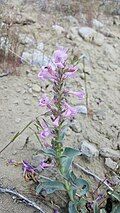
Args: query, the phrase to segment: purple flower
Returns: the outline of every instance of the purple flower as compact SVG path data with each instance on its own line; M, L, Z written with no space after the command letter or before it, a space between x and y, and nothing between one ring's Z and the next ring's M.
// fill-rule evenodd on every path
M40 136L42 139L46 139L45 138L50 136L51 134L51 132L49 128L47 126L46 129L45 127L43 131L41 131Z
M76 96L81 100L85 97L85 92L84 91L72 92L74 91L69 91L69 94L72 94Z
M35 172L35 168L31 165L30 165L28 161L23 161L23 166L22 164L23 172L24 176L26 172L28 172L34 174Z
M78 69L76 66L71 66L67 69L69 70L64 74L64 77L65 79L70 77L74 77Z
M59 125L60 116L59 116L54 120L53 125L56 127L60 126Z
M53 71L53 69L50 65L46 67L42 67L41 71L38 73L38 77L42 80L47 80L45 79L49 80L54 81L56 80L56 74L54 69Z
M35 168L39 171L42 169L43 171L45 168L49 168L54 166L54 164L50 163L49 164L44 161L46 160L42 160L38 166L38 167Z
M57 209L56 209L52 212L55 213L59 213Z
M64 68L64 65L66 60L68 56L65 49L61 47L62 48L60 48L54 52L53 57L53 61L56 65L58 68Z
M99 202L104 198L104 194L102 193L100 193L97 198L96 201Z
M44 144L45 148L51 148L53 146L51 145L46 141L44 141Z
M39 106L43 107L48 106L46 107L50 107L50 101L48 97L46 96L42 97L39 101Z
M75 116L76 116L77 112L77 110L73 107L72 107L66 102L65 101L64 106L65 112L62 114L66 117L71 118Z
M12 159L10 159L9 161L8 159L8 164L11 164L12 165L16 163L16 161Z

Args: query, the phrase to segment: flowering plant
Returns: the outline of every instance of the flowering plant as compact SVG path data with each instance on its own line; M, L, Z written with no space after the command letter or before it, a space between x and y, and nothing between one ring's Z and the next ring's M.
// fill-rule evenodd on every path
M43 189L49 195L57 190L61 190L66 191L69 197L69 201L68 208L69 213L73 213L78 212L77 210L81 203L76 197L84 196L88 192L89 188L88 182L81 178L78 178L74 173L72 169L72 163L75 157L80 155L80 151L76 149L69 147L64 147L64 139L66 132L67 128L70 124L70 121L74 119L78 112L77 108L75 106L71 106L68 102L67 97L71 95L76 96L79 100L83 99L85 95L84 91L70 91L66 89L67 79L75 77L78 69L76 66L67 64L67 60L68 56L67 51L62 47L55 51L52 58L52 62L46 67L42 67L38 75L41 81L47 80L51 82L53 90L53 96L51 100L46 94L41 98L39 102L39 106L47 109L46 115L50 116L50 125L44 118L42 124L40 124L42 129L40 133L40 138L43 142L44 149L42 151L53 159L54 157L55 166L59 171L60 176L60 180L56 179L53 180L43 177L42 176L39 184L36 189L37 194L42 193ZM48 143L48 139L52 139L50 143ZM78 195L78 189L80 190Z

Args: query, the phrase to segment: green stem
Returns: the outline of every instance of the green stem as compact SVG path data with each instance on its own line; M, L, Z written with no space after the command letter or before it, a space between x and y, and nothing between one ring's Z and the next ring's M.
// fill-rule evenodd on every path
M63 184L64 184L68 195L71 201L74 201L72 186L70 182L64 178L62 172L61 173L62 169L61 158L63 151L63 145L60 137L61 131L61 125L60 123L59 125L55 130L55 137L52 142L53 147L56 153L56 160L58 168L60 173L63 178ZM57 91L56 89L55 94L57 98L57 105L56 103L57 111L57 115L62 115L62 108L63 92L62 93L64 84L62 80L62 75L64 75L60 72L61 70L59 72L59 77L57 87ZM60 122L61 123L61 119Z

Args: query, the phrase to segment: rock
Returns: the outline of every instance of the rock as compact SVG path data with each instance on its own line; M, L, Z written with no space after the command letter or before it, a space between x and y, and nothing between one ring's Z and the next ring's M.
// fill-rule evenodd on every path
M114 16L113 19L113 25L115 25L119 26L120 24L120 20L119 16Z
M120 159L120 151L118 150L119 151L115 150L114 150L108 147L103 147L105 148L101 148L100 153L101 156L106 158L110 158L114 160L115 160L115 161Z
M6 51L7 54L11 46L9 39L6 37L0 37L0 49L2 49Z
M110 158L106 158L105 161L105 165L111 169L113 170L117 170L118 166L117 163Z
M83 105L75 107L77 108L78 113L85 114L87 114L87 107Z
M93 22L93 27L96 27L94 28L98 30L104 27L104 24L103 24L99 21L97 19L93 19L92 24Z
M24 63L24 60L27 61L32 65L37 65L35 66L40 65L38 66L47 65L49 62L49 58L43 54L44 53L39 50L36 49L32 50L23 52L22 56L22 60Z
M80 36L86 41L93 43L99 46L101 46L103 44L104 40L104 36L103 35L99 33L95 30L89 27L81 27L78 31Z
M19 93L21 92L21 88L17 87L16 88L16 92Z
M42 42L38 42L37 47L38 50L43 50L44 48L44 43Z
M114 178L112 179L114 184L116 185L120 185L120 180L119 176L115 175L117 176L112 177Z
M28 91L31 95L32 93L32 88L29 88Z
M36 42L33 36L29 36L25 34L19 34L19 39L20 43L24 45L31 46L35 44Z
M96 117L100 120L105 120L106 118L106 112L103 110L97 110L95 113Z
M31 105L31 102L29 100L25 100L24 103L27 105Z
M79 34L84 40L88 41L92 41L94 38L96 31L93 29L89 27L81 27L78 32L79 32Z
M16 124L17 123L20 123L21 119L19 118L15 119Z
M77 19L75 17L71 16L67 16L66 19L71 23L69 24L75 25L79 25L79 23Z
M64 32L65 32L65 29L62 27L58 25L53 25L52 27L56 32L59 36L60 35Z
M97 32L94 37L94 39L93 43L99 46L102 46L104 42L104 36L100 33Z
M19 104L19 101L18 100L14 100L14 102L13 103L17 105Z
M32 88L32 89L34 92L38 92L38 94L41 90L40 86L36 84L34 84Z
M80 133L82 130L80 123L76 120L75 120L72 122L71 123L69 126L72 131L76 133Z
M77 39L77 43L79 40L79 42L83 40L82 39L79 35L78 32L78 27L71 27L67 35L67 37L68 39L76 41Z
M116 61L116 57L117 58L115 49L112 45L108 44L104 44L103 48L103 52L105 56L109 57L108 58L111 62Z
M114 9L112 12L113 15L120 16L120 7L118 5L118 8ZM119 0L118 1L119 3Z
M88 142L89 141L84 140L82 142L81 140L80 149L80 150L82 154L83 155L89 158L98 157L99 156L99 152L95 145Z

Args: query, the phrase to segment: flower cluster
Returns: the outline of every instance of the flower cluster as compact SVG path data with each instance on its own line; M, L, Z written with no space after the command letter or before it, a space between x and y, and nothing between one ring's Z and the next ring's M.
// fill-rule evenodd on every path
M65 90L64 86L68 78L72 78L75 76L78 69L77 67L72 65L68 66L67 63L68 53L67 55L67 50L61 47L53 53L52 59L52 63L48 64L48 66L44 67L42 67L38 75L38 77L42 80L49 80L53 85L53 95L54 95L52 100L46 95L42 96L42 97L39 101L39 106L44 107L46 107L49 111L51 116L52 126L54 128L51 128L47 125L45 124L42 126L43 128L40 134L40 138L44 141L44 145L50 145L46 142L46 138L47 138L51 136L54 136L54 129L60 126L62 122L68 119L68 120L75 117L78 112L78 111L75 107L70 105L67 101L67 96L71 96L70 95L78 97L79 101L83 99L85 95L85 91L77 91Z

